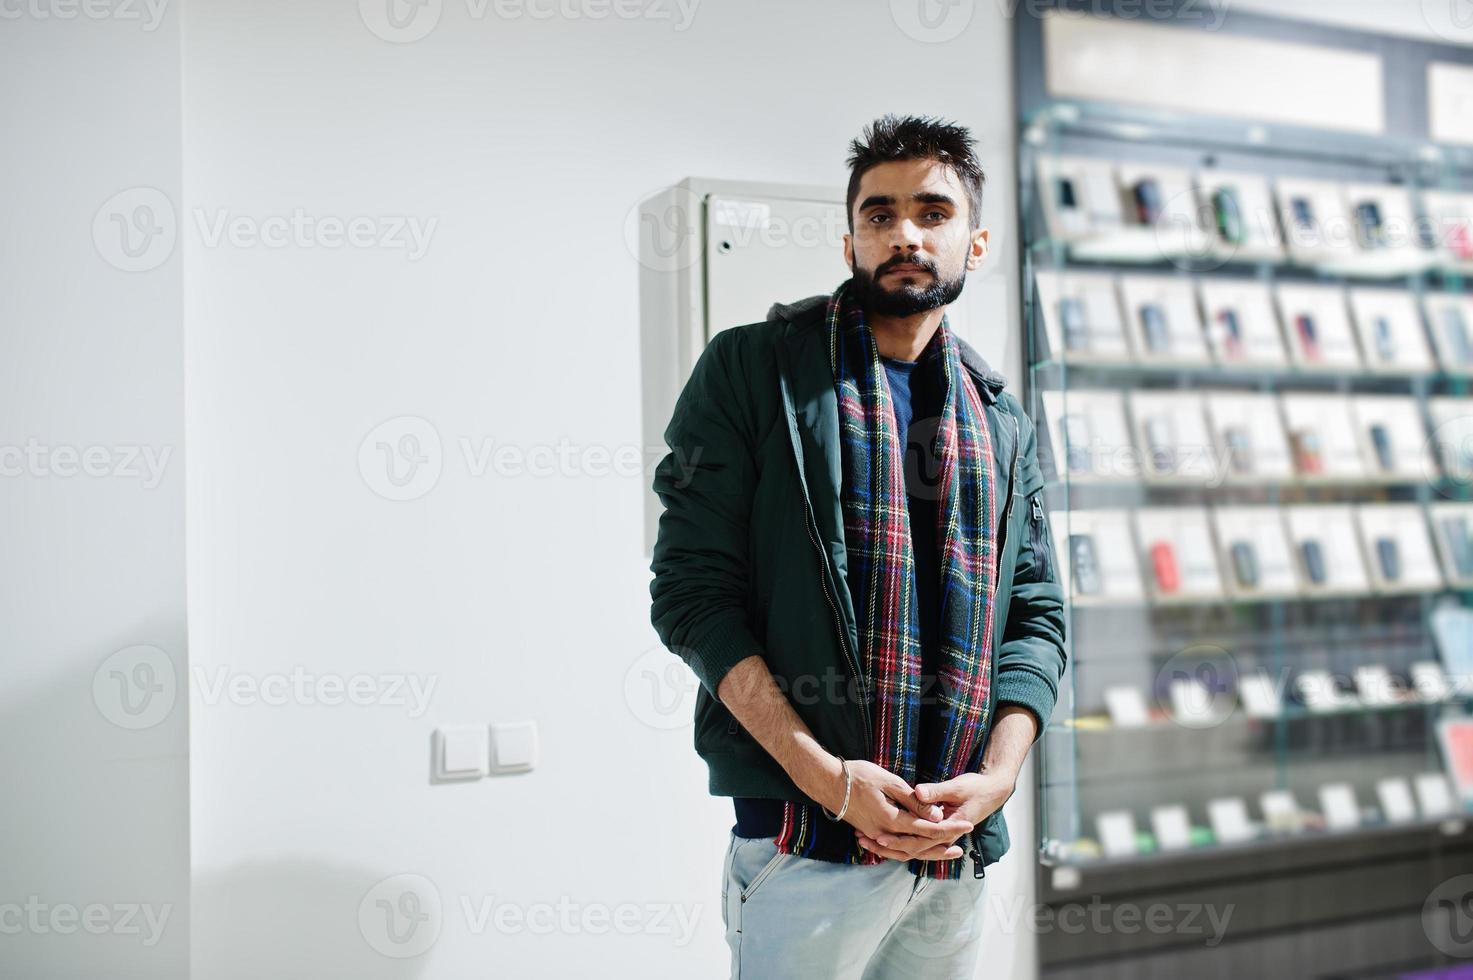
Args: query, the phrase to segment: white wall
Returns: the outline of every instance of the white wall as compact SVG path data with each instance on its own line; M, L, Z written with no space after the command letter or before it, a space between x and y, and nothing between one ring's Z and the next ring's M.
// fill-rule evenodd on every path
M0 25L0 168L7 190L0 198L0 548L0 976L176 979L185 975L188 953L187 704L181 693L185 666L183 339L178 259L165 234L146 238L137 228L167 227L168 199L178 193L180 171L178 17L168 4L89 5L5 4ZM160 205L155 221L144 222L146 205ZM127 251L118 219L131 224Z
M364 25L383 22L383 5L272 0L191 0L184 26L185 254L190 426L189 542L195 904L193 962L196 977L724 976L719 877L731 816L729 802L706 795L705 770L691 747L689 686L658 700L640 670L682 684L649 624L648 557L642 550L641 501L661 447L640 448L637 266L625 242L625 219L643 196L688 175L841 184L847 141L881 111L928 111L972 125L992 178L986 206L1002 250L967 289L969 337L1016 380L1018 327L1008 31L995 4L977 4L971 24L951 43L923 43L899 29L886 4L704 0L684 30L668 20L506 17L452 0L419 8L438 23L415 43L387 43ZM428 784L429 735L437 723L524 719L540 723L544 761L533 773L463 785ZM216 242L208 232L221 213L242 219L244 232L299 207L310 218L407 216L436 224L422 258L400 249ZM297 693L267 705L247 690L213 699L199 682L271 683L296 669L378 685L404 673L438 684L423 715L400 703L325 706ZM420 957L390 958L376 898L402 891L396 880L359 906L377 882L402 874L443 904L439 937ZM582 454L550 476L474 474L459 441L520 451L625 449L643 455L643 471L619 476ZM377 443L399 449L403 434L418 436L427 493L397 502ZM1015 851L990 877L1000 899L1028 878L1031 816L1014 819ZM549 932L479 913L563 902L569 919ZM989 976L1009 975L1009 944L1027 935L996 939L988 953ZM633 934L580 917L634 915ZM695 918L685 942L678 917Z

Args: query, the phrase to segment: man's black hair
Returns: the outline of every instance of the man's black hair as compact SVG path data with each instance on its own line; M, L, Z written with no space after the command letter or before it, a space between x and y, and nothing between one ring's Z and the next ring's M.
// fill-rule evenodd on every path
M876 165L884 162L932 159L951 168L965 188L968 202L970 230L974 232L981 227L981 200L985 176L974 152L975 141L966 127L931 117L886 114L869 125L860 137L852 141L847 162L851 169L846 198L847 219L850 233L854 232L854 209L862 175Z

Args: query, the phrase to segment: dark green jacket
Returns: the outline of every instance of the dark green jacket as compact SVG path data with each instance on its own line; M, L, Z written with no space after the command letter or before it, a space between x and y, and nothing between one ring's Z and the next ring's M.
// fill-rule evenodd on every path
M761 655L800 716L827 749L847 759L871 759L870 705L863 699L857 620L845 578L847 569L841 502L841 462L837 399L823 331L826 295L772 307L766 321L722 330L705 347L676 403L664 437L670 449L657 466L652 486L664 504L652 557L652 622L662 642L689 665L700 682L694 714L694 749L708 764L710 794L812 801L715 696L726 671L750 655ZM1066 661L1063 599L1042 502L1034 426L1003 380L963 341L960 352L986 406L997 462L995 486L1006 502L998 534L1001 544L992 669L990 720L1000 703L1025 705L1045 724L1051 715ZM983 866L999 859L1010 844L1000 809L973 830L967 851L980 851ZM981 739L970 769L978 770L986 741Z

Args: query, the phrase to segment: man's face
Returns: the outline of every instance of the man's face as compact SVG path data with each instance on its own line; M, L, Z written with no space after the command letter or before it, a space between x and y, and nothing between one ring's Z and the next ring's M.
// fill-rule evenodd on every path
M844 235L845 258L851 269L857 293L866 311L905 318L950 304L961 294L967 272L975 269L987 252L988 230L970 231L968 205L964 186L950 168L932 159L880 163L863 174L854 205L854 233Z

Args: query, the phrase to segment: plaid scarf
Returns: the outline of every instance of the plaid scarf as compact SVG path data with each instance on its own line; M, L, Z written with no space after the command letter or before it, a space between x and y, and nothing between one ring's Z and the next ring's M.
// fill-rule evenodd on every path
M935 371L942 386L941 417L930 447L939 472L936 484L941 603L938 677L923 679L902 439L895 420L888 381L873 335L847 280L834 291L827 305L826 327L840 413L843 479L842 503L849 572L856 605L863 669L872 700L873 762L911 783L941 781L965 773L986 729L997 568L995 531L997 511L992 442L983 405L945 316L926 351L915 371ZM785 800L783 825L776 844L785 853L809 854L819 826L829 820L816 805ZM943 860L910 859L907 867L919 877L961 878L965 857ZM846 823L851 850L844 863L877 864L885 859L860 847Z

